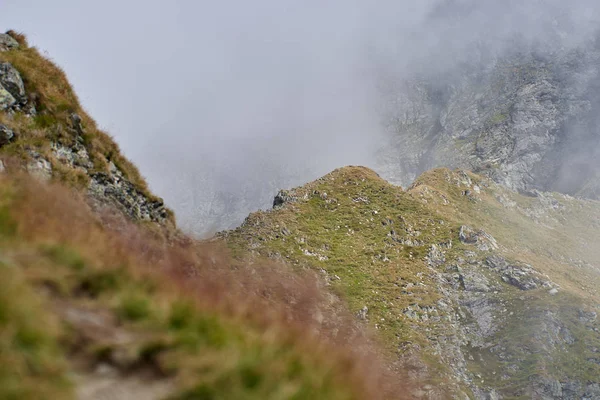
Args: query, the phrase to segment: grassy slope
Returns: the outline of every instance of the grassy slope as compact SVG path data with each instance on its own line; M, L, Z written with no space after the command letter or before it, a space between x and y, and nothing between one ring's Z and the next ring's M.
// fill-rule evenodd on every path
M8 163L8 173L0 177L0 364L12 366L0 370L0 399L68 399L82 393L97 367L106 363L117 373L113 387L123 386L129 377L139 378L147 388L158 382L176 399L353 399L382 397L385 375L362 332L343 317L343 305L334 305L312 276L298 275L271 263L250 266L234 263L215 245L204 246L178 235L166 241L162 232L144 224L133 226L116 215L93 215L79 195L63 187L86 189L90 176L81 170L65 167L51 155L50 142L58 142L68 146L79 139L70 119L71 112L80 115L84 129L83 142L95 166L88 172L105 171L112 160L132 183L153 199L136 167L122 156L115 142L84 112L63 71L26 44L25 37L14 33L22 48L0 54L0 61L10 62L22 75L30 102L36 105L37 115L32 118L20 112L0 115L0 122L17 132L17 140L1 149L0 154L27 161L31 149L43 154L53 165L54 186L31 182ZM334 335L323 329L322 316L332 316ZM389 389L399 389L395 381Z
M447 243L458 231L458 226L444 223L438 214L414 199L409 194L379 178L374 172L362 167L350 167L337 170L314 182L290 192L301 201L287 204L279 210L251 214L242 227L224 235L236 254L243 257L249 247L254 255L275 257L286 261L297 269L310 268L326 271L333 289L345 299L355 313L364 306L368 307L368 324L378 332L383 345L392 353L403 350L404 345L417 343L423 347L423 358L434 357L427 337L438 333L431 331L425 334L404 318L403 310L412 305L434 306L440 297L431 273L426 267L425 259L430 244ZM433 371L432 376L442 377L441 371ZM432 364L434 368L443 370L442 365ZM413 245L401 245L402 240Z
M119 226L117 231L106 231L87 210L84 204L59 188L42 186L27 180L2 177L0 183L0 350L1 363L12 367L0 370L0 399L68 398L73 396L72 373L86 374L100 363L109 363L124 376L136 374L150 378L152 382L163 380L173 387L172 398L191 399L350 399L376 396L368 388L370 362L366 358L311 333L314 326L301 318L301 312L284 301L290 297L309 306L319 293L309 291L310 284L271 269L263 276L257 266L250 275L232 270L228 260L213 249L196 249L191 243L165 247L163 243L126 224Z
M403 311L408 307L417 305L423 308L434 306L440 295L431 269L427 268L426 257L433 244L444 247L452 240L453 246L447 252L445 265L450 265L472 248L458 241L458 228L464 224L484 229L495 237L502 247L500 251L506 258L530 263L561 286L561 294L552 298L543 289L524 293L504 283L504 301L515 313L494 339L504 344L517 356L519 343L528 339L545 322L536 317L542 310L551 310L583 339L576 347L558 351L557 356L542 367L534 355L522 361L523 365L532 364L509 382L516 388L521 387L516 382L522 379L524 385L532 375L549 371L560 374L568 371L584 380L598 375L598 368L581 365L587 354L581 346L583 342L590 347L599 340L592 332L582 331L574 317L585 304L597 304L597 286L600 282L599 274L592 266L574 267L574 259L592 264L600 258L594 244L598 238L597 225L589 223L600 219L600 207L594 202L576 200L556 194L548 196L555 204L536 217L535 211L542 200L521 196L503 189L472 174L439 169L423 174L408 191L388 184L371 171L360 167L346 167L335 171L314 182L289 192L297 201L287 203L279 209L251 214L242 227L222 235L239 257L259 258L263 256L279 258L298 268L310 268L326 271L333 287L347 301L355 313L366 305L368 309L368 323L379 331L381 340L391 352L402 353L405 342L423 345L423 356L434 370L433 375L443 376L445 370L431 344L444 333L443 317L435 324L416 322L405 317ZM501 387L506 385L496 373L503 366L492 364L481 350L469 367L474 372L482 373L484 379ZM497 199L502 196L514 202L514 206L505 206ZM481 193L472 191L476 184ZM530 321L525 327L523 317Z

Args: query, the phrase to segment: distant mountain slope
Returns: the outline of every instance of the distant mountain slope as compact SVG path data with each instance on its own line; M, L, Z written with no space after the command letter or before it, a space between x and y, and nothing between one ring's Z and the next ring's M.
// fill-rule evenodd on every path
M434 167L458 167L476 171L514 189L556 191L591 198L598 198L600 166L600 122L598 118L600 107L600 48L596 39L590 39L576 46L567 46L557 40L555 44L526 44L516 39L508 49L498 53L486 52L485 46L472 45L471 59L450 68L406 81L389 90L389 122L393 144L382 153L382 171L392 180L408 184L419 174Z
M443 398L448 390L461 398L600 398L599 326L597 319L600 251L595 244L599 238L600 204L557 194L536 192L534 197L524 197L471 173L441 169L425 173L406 191L387 183L369 169L347 166L302 187L278 193L273 211L252 213L240 228L220 235L241 258L268 257L283 261L296 269L310 268L320 272L324 281L348 303L359 319L376 330L390 353L396 354L400 365L425 382L415 394L430 398Z

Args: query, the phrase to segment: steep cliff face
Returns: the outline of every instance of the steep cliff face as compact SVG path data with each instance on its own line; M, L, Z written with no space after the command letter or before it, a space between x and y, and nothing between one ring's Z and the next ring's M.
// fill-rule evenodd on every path
M24 169L41 179L59 181L86 192L94 205L99 206L107 205L117 208L128 217L137 221L150 221L165 225L173 225L174 221L171 211L166 208L161 200L151 194L137 169L121 154L117 145L107 134L99 130L93 120L84 112L65 75L60 69L41 56L35 48L29 48L23 36L14 33L0 35L0 157L4 156L3 169Z
M598 152L600 148L600 125L598 121L600 73L599 65L600 55L596 41L589 41L576 48L539 47L532 50L516 43L514 50L487 59L474 47L473 59L481 59L479 63L470 62L453 70L405 83L391 94L391 124L394 145L383 157L383 168L387 177L408 184L421 172L437 166L461 167L479 172L508 187L519 190L551 190L594 198L598 198Z
M536 192L534 197L521 196L484 178L462 171L436 170L423 174L407 191L389 184L366 168L347 166L301 188L281 192L275 199L274 210L250 215L242 227L221 235L238 254L254 257L265 256L281 260L297 268L311 268L321 272L323 281L348 302L356 316L377 331L390 353L396 355L398 368L411 370L424 384L411 395L429 398L443 398L449 392L460 398L600 398L598 351L600 340L598 320L598 251L593 244L598 238L599 204L559 194Z

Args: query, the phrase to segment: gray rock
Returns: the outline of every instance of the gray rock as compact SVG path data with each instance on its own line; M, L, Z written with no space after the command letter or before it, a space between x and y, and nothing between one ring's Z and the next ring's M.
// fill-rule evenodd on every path
M530 379L533 381L533 398L548 399L556 399L563 398L563 392L561 383L556 379L545 377L539 376L535 376Z
M579 313L579 320L584 323L591 324L595 322L597 318L597 313L593 311L579 310L578 315Z
M69 166L75 168L80 168L86 171L89 169L93 168L93 164L85 147L80 143L77 140L72 146L68 147L58 143L52 143L51 148L57 159Z
M600 145L600 129L598 85L600 78L600 49L594 41L581 44L579 48L561 47L531 50L516 43L510 46L514 51L488 58L484 61L473 59L473 65L460 65L454 69L423 75L389 84L389 141L380 156L381 170L385 178L402 185L409 185L420 173L435 167L465 168L488 176L494 180L516 190L529 191L536 189L582 195L594 198L600 197L600 160L597 156ZM473 53L478 54L474 45Z
M462 271L464 272L460 276L460 281L465 291L472 292L490 292L490 284L488 279L484 275L475 270Z
M0 124L0 147L1 147L9 143L14 139L15 135L13 131L4 125Z
M4 34L0 34L0 52L7 51L20 48L19 47L19 43L11 36L5 33Z
M27 163L26 168L27 172L32 176L42 181L49 181L52 176L52 166L50 162L40 154L37 152L31 150L28 152L32 159Z
M19 44L13 37L8 34L4 33L5 34L0 34L0 52L7 51L19 48Z
M483 251L495 250L499 248L499 247L495 239L489 234L482 230L475 231L470 227L463 225L460 229L459 234L459 238L461 242L474 245L480 250Z
M17 102L10 92L8 92L0 83L0 110L5 110L9 109L14 106Z
M92 173L88 191L91 196L102 203L106 203L114 205L129 217L135 220L141 220L152 221L161 223L165 222L168 217L168 213L162 200L150 200L148 197L138 190L136 186L125 178L121 171L111 162L109 173Z
M365 305L362 309L357 312L357 317L361 320L367 320L368 311L368 307L366 306Z
M291 202L295 202L298 200L297 197L293 196L289 191L285 190L280 190L274 198L273 203L273 208L280 207L287 203Z
M526 275L522 275L516 270L511 269L502 276L502 278L505 282L517 287L520 289L525 291L530 290L537 289L538 285L535 280L531 277Z
M497 255L493 255L488 257L487 256L486 263L489 267L494 268L501 270L504 270L508 265L507 261L502 257Z
M14 99L18 104L25 104L27 100L26 94L23 81L19 73L10 63L6 62L0 62L0 84Z

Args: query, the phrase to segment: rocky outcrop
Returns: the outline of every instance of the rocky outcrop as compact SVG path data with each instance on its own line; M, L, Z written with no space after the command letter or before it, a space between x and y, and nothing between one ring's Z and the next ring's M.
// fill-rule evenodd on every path
M15 137L15 135L13 131L6 126L2 124L0 124L0 147L1 147L11 142Z
M29 174L42 181L48 181L52 178L52 174L53 170L52 165L45 157L38 152L34 150L28 150L29 160L26 162L25 169Z
M101 172L93 171L94 167L87 150L80 140L69 146L58 143L51 143L52 153L62 164L85 173L89 178L88 193L93 200L102 204L109 204L116 207L133 220L150 221L165 223L169 216L168 212L162 200L151 200L126 178L122 172L113 162L109 162L109 172ZM49 163L37 169L51 172L51 168L45 168ZM80 122L80 118L75 114L71 117L75 122Z
M123 171L105 155L100 153L92 154L93 150L89 142L97 132L92 132L84 126L83 118L77 112L69 111L59 118L55 111L56 104L43 104L42 121L47 121L38 126L32 117L36 115L35 106L29 98L24 82L19 71L11 63L0 60L0 109L7 117L0 126L0 148L14 142L27 138L28 131L33 124L37 130L35 136L45 135L47 139L44 143L33 146L29 144L24 145L21 154L24 170L42 181L67 178L78 182L79 188L85 187L93 205L101 205L115 207L128 217L137 221L151 221L164 224L173 218L161 200L153 197L129 179ZM21 51L18 42L9 34L1 34L0 39L0 51ZM75 110L77 104L67 104L68 100L72 100L75 96L68 96L60 107ZM20 114L29 117L30 123L19 125L16 117ZM33 63L37 54L30 54ZM24 134L17 135L16 131L22 129ZM61 77L57 72L56 79Z
M19 73L10 63L4 62L0 62L0 110L4 110L22 106L26 104L27 100L25 89L22 79Z
M600 121L597 110L600 106L600 98L597 94L600 80L600 51L593 41L578 48L536 49L535 51L519 47L482 64L462 65L453 70L408 81L394 92L390 122L394 145L383 152L381 164L385 177L402 184L408 184L421 172L439 166L466 168L485 175L515 190L528 191L535 189L575 194L596 198L600 165L597 160L600 149Z
M11 36L9 34L3 33L4 34L0 34L0 52L7 51L20 48L19 47L19 43Z
M127 215L134 220L152 221L161 223L165 223L169 216L168 212L162 200L151 200L145 195L129 181L125 179L122 173L115 165L111 163L109 173L95 173L91 175L91 179L89 187L89 192L92 197L106 203L111 203L115 205Z

